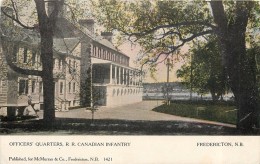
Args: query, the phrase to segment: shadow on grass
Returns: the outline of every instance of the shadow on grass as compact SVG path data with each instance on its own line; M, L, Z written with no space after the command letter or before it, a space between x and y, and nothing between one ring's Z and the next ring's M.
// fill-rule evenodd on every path
M172 101L170 105L168 105L164 104L153 109L153 111L174 115L191 118L203 119L204 120L214 121L231 124L236 125L237 110L233 103L234 102L226 102L198 101Z
M243 135L235 128L227 127L203 123L199 123L179 121L130 121L126 120L104 119L98 119L93 122L89 119L62 118L56 118L55 122L46 124L43 120L29 120L25 121L5 122L1 122L1 128L0 134L7 134L11 135L16 134L21 135L25 134L36 135L48 135L50 134L59 135L63 134L68 135L72 134L83 135ZM260 135L259 131L251 134L252 135Z

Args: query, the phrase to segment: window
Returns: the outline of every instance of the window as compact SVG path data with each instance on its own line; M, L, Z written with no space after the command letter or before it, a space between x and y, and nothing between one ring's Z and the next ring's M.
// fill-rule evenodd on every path
M36 81L34 79L32 82L32 93L35 93Z
M76 69L76 61L74 61L73 64L73 68Z
M63 94L63 82L60 82L60 94Z
M4 91L5 86L6 88L6 82L8 82L4 80L0 80L0 93L3 93Z
M27 63L27 52L28 52L27 48L24 48L23 53L23 63Z
M112 60L115 61L115 54L113 54Z
M98 48L98 58L101 58L101 50L102 49Z
M19 82L19 90L18 91L20 95L23 94L28 94L28 80L22 80L22 78Z
M36 62L37 58L36 53L34 50L32 53L32 65L34 66Z
M62 59L59 59L59 70L61 70L63 65Z
M93 46L93 52L94 56L97 56L96 50L96 46Z
M69 93L71 93L71 82L69 82Z
M39 82L39 93L43 93L43 83L41 82Z
M73 93L75 93L76 89L76 83L74 81L73 86Z
M71 73L71 60L69 60L69 73Z
M37 55L40 66L41 64L41 56L39 55Z
M107 59L107 55L106 50L103 50L103 59Z
M55 69L58 69L59 67L59 59L55 58L57 59L54 59L54 65L53 65Z
M119 62L119 55L116 55L116 62Z
M3 80L0 80L0 93L4 92L3 91Z
M110 60L111 60L111 57L110 52L107 52L107 59Z

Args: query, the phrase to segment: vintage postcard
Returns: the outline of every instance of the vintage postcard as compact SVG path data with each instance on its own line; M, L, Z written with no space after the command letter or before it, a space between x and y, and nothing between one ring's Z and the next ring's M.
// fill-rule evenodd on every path
M207 163L245 163L260 164L260 38L260 1L183 1L141 0L1 0L0 21L0 164L27 163L59 163L63 164L84 163L144 163L148 164L159 163L194 164Z

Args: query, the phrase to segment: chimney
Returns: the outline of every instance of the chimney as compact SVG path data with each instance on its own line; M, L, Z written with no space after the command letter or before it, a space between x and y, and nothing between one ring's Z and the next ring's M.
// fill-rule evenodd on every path
M91 32L91 34L94 34L94 22L95 24L94 19L81 19L80 21L79 19L79 24L83 27Z
M55 3L58 3L56 4L61 5L60 8L60 10L58 14L58 17L61 18L64 16L64 12L66 9L64 6L66 5L62 4L61 3L61 2L54 0L49 0L47 3L47 15L50 16L54 9Z
M112 42L112 38L113 34L112 32L101 32L101 36L105 39L106 39L111 42Z

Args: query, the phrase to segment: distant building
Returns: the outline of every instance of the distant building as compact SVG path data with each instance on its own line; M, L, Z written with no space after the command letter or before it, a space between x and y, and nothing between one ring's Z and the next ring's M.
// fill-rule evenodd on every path
M90 19L80 20L78 25L75 25L66 19L62 12L60 12L55 33L53 52L54 52L54 70L53 68L55 83L55 105L57 110L65 111L71 107L80 106L82 99L80 95L84 92L83 87L88 77L87 71L91 66L92 70L92 77L93 91L92 95L98 97L94 105L109 106L115 106L134 103L142 100L142 83L139 70L129 67L129 57L115 48L112 43L112 33L108 32L103 32L100 37L94 33L94 20ZM27 101L31 101L35 109L43 109L43 87L41 77L23 75L13 71L7 64L3 49L3 41L9 41L14 50L12 56L12 62L23 68L41 70L40 54L39 49L40 37L37 31L31 31L23 29L19 27L14 27L19 29L20 33L13 35L0 31L1 36L0 49L0 106L5 112L8 107L7 112L15 111L18 108L23 109L29 105ZM1 15L1 23L12 23L10 19ZM52 8L50 2L48 8Z

